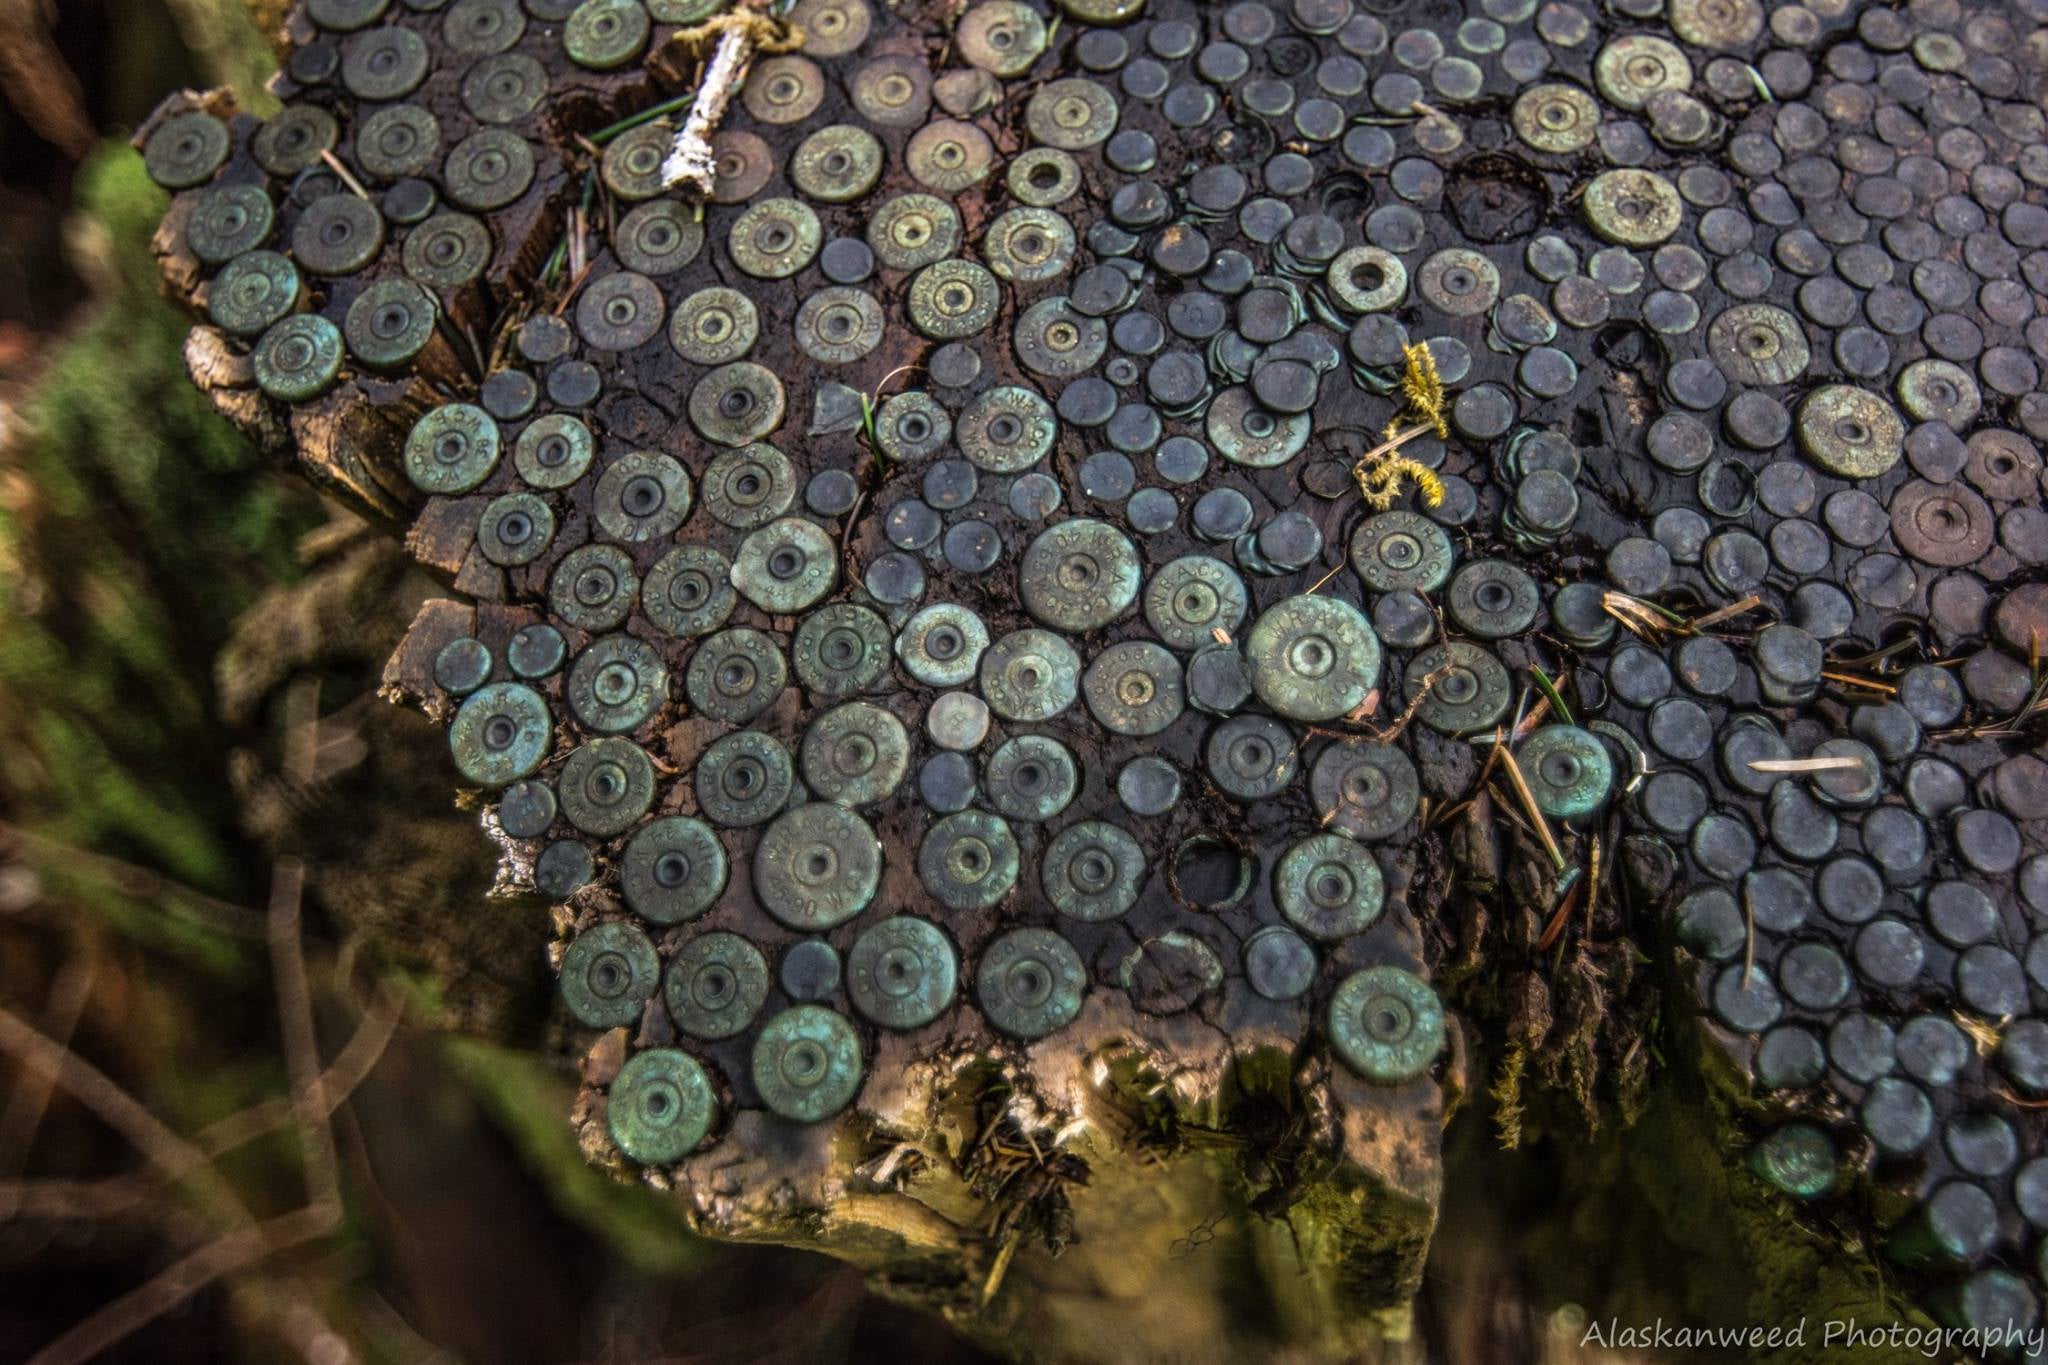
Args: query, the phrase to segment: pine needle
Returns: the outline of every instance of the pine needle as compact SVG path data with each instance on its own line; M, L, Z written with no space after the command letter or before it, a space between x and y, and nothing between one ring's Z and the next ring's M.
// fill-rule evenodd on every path
M1747 766L1754 772L1790 774L1857 769L1865 767L1864 759L1850 753L1795 759L1751 759Z
M1565 870L1567 864L1562 851L1551 832L1548 823L1536 801L1511 750L1502 744L1496 746L1501 762L1547 853L1559 871Z
M1539 690L1550 707L1564 724L1571 725L1577 724L1572 714L1562 699L1553 681L1539 665L1530 664L1530 671Z
M1884 695L1894 695L1897 691L1897 686L1876 680L1833 671L1823 670L1821 677L1844 687L1873 692Z

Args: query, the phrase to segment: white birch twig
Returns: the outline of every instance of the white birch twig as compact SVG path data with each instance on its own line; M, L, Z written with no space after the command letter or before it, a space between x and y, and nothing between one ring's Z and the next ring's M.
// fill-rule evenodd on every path
M679 131L663 166L663 188L687 184L702 196L709 196L715 179L715 161L710 141L735 93L745 79L755 47L746 30L737 27L720 35L713 58L685 123Z

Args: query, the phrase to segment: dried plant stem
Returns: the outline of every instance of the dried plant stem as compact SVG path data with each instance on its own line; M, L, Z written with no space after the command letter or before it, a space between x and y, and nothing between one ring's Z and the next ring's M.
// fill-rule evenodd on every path
M1696 632L1746 613L1762 604L1760 595L1752 594L1743 599L1707 613L1690 622L1691 629Z
M1335 577L1346 565L1341 561L1333 567L1306 590L1306 594L1313 594Z
M1445 664L1424 677L1407 706L1385 730L1377 730L1367 725L1365 734L1379 743L1392 743L1405 729L1437 683L1452 672L1451 665Z
M131 1174L95 1180L55 1179L33 1179L0 1181L0 1221L25 1220L73 1220L105 1222L127 1215L149 1200L160 1184L147 1176Z
M197 1148L166 1126L108 1076L67 1048L57 1044L10 1011L0 1007L0 1050L33 1071L46 1076L119 1133L170 1180L187 1180L220 1218L233 1223L249 1223L249 1214L234 1191Z
M0 1112L0 1175L13 1176L21 1172L45 1113L53 1085L47 1074L23 1077L10 1094L4 1112ZM82 951L73 954L59 970L51 984L44 1015L45 1032L56 1045L67 1047L89 998L96 973L90 956Z
M999 1290L1015 1252L1021 1240L1021 1234L1013 1230L998 1251L982 1289L980 1302L985 1307L993 1300Z
M132 1209L184 1170L159 1169L159 1178L134 1173L95 1180L32 1179L0 1182L0 1220L16 1217L84 1217L113 1216ZM318 1091L327 1113L334 1113L374 1069L386 1051L403 1016L403 997L386 985L372 1001L353 1035L320 1078ZM299 1112L291 1099L269 1099L232 1114L200 1130L189 1141L197 1160L212 1160L292 1123Z
M321 1072L305 963L299 937L305 871L298 858L280 858L273 872L270 946L287 1070L304 1149L309 1205L340 1207L339 1165L327 1106L321 1092Z
M140 1286L96 1311L31 1357L27 1365L81 1365L173 1309L210 1284L279 1253L328 1235L339 1221L339 1210L308 1207L265 1222L242 1226L189 1253Z
M123 894L185 916L209 928L239 938L261 938L264 934L263 917L254 911L175 883L153 870L52 839L0 819L0 845L13 842L47 855L61 855L61 867L73 873L83 868L108 879Z

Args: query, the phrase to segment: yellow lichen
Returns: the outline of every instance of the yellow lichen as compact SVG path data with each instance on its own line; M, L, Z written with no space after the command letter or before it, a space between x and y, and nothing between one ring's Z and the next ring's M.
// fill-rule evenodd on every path
M1402 380L1402 388L1412 416L1418 421L1427 421L1440 439L1449 439L1449 426L1444 410L1446 399L1443 383L1436 363L1427 343L1403 345L1406 366Z
M1388 423L1383 443L1366 452L1354 466L1353 474L1367 504L1382 511L1392 506L1406 478L1419 490L1427 507L1439 506L1445 494L1441 479L1423 463L1397 453L1408 441L1429 433L1448 439L1449 432L1444 385L1427 343L1404 345L1405 368L1400 384L1406 403L1403 415ZM1403 417L1409 422L1403 430Z

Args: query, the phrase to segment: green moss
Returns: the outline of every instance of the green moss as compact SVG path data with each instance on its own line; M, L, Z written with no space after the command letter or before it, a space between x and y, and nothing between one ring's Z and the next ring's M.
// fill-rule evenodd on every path
M1918 1353L1862 1346L1853 1351L1822 1347L1824 1323L1853 1319L1867 1325L1895 1322L1930 1328L1932 1321L1889 1288L1871 1250L1845 1228L1816 1226L1792 1201L1749 1173L1744 1159L1755 1134L1744 1118L1747 1085L1730 1068L1712 1039L1697 1033L1697 1041L1662 1085L1655 1085L1625 1146L1625 1172L1673 1241L1724 1272L1686 1285L1687 1304L1701 1322L1785 1325L1806 1321L1805 1344L1757 1357L1774 1365L1805 1365L1810 1362L1868 1365L1919 1359Z
M1574 1346L1586 1326L1644 1327L1657 1321L1703 1329L1804 1328L1800 1344L1744 1356L1777 1365L1887 1365L1920 1357L1864 1345L1852 1351L1823 1347L1827 1322L1854 1320L1867 1328L1897 1322L1925 1327L1929 1321L1890 1287L1851 1217L1831 1218L1827 1203L1803 1205L1765 1184L1747 1169L1747 1155L1759 1128L1743 1083L1713 1042L1688 1021L1672 1032L1695 1043L1677 1048L1644 1089L1635 1122L1587 1135L1569 1119L1511 1153L1497 1150L1478 1124L1455 1132L1448 1151L1446 1223L1471 1235L1475 1216L1514 1241L1513 1263L1529 1276L1535 1303L1581 1305L1584 1321L1566 1331ZM1548 1107L1570 1106L1569 1098L1552 1095Z
M587 1164L562 1116L570 1109L575 1087L536 1054L451 1034L440 1039L440 1054L504 1131L562 1214L608 1242L622 1258L646 1272L673 1275L699 1269L709 1252L706 1244L688 1231L678 1217L674 1200L637 1185L623 1185Z
M224 763L228 748L210 691L211 662L235 618L267 583L294 573L293 541L318 520L317 504L269 469L191 385L180 356L189 321L164 302L148 243L168 202L129 147L109 144L81 170L73 231L98 294L90 318L53 351L0 461L0 785L10 818L55 841L135 861L215 895L245 895Z
M278 58L267 34L282 27L285 8L273 0L166 0L180 37L209 81L232 88L243 108L264 116L279 108L279 101L267 89L265 84L276 68Z

